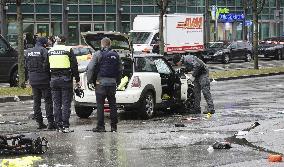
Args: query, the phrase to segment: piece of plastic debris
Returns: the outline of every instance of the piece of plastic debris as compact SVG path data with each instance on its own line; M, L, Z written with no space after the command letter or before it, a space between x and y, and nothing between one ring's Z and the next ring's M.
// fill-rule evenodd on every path
M194 120L198 120L198 118L192 117L187 117L189 118L185 118L181 120L188 120L186 121Z
M208 146L210 147L206 150L210 153L214 152L214 148L212 146Z
M272 154L271 153L268 157L269 162L282 162L282 155Z
M178 138L183 139L187 139L188 137L182 135Z
M231 143L224 141L222 142L216 142L211 146L215 149L228 149L232 148L231 145Z
M284 131L284 129L277 129L273 131L277 132L280 131Z
M187 127L185 125L181 123L177 123L176 125L175 123L175 127Z
M19 97L15 95L14 97L14 101L19 102L20 100L20 98Z
M234 135L239 136L244 136L248 134L248 131L238 131L238 133Z

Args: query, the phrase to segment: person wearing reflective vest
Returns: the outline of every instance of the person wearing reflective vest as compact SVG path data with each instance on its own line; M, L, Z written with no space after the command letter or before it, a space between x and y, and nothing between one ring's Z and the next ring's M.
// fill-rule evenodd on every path
M119 85L121 77L121 61L118 53L111 49L111 40L108 38L103 38L101 41L101 50L97 51L88 65L87 70L87 84L96 84L95 91L96 95L97 111L97 120L98 118L97 127L93 128L93 132L105 132L104 115L104 107L105 99L107 98L110 109L111 128L111 132L117 132L117 126L118 120L117 116L116 97L115 98L116 90L116 86Z
M33 105L34 115L35 119L38 124L38 129L43 129L47 128L50 130L52 130L56 128L54 122L53 107L51 95L50 82L50 72L48 64L48 53L46 48L47 44L47 39L44 37L39 37L36 43L34 48L28 49L25 53L25 66L28 73L29 84L31 85L33 94L33 99L34 103ZM43 123L43 119L41 109L41 99L43 96L45 104L46 115L48 122L48 126L47 126Z
M51 79L50 84L52 92L53 105L54 109L55 121L58 127L58 131L66 133L70 132L69 128L70 124L69 121L71 110L71 105L73 94L73 76L76 81L76 85L79 85L80 80L79 76L77 60L71 48L65 45L65 39L63 36L58 38L56 45L50 49L48 53L49 57L49 62L51 74Z

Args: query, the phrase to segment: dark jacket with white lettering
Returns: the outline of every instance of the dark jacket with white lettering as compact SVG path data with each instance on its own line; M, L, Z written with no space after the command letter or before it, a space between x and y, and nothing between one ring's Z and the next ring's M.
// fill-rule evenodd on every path
M30 49L25 52L25 65L26 69L28 72L28 76L29 82L31 86L42 85L44 85L49 86L50 78L50 73L48 59L48 54L47 49L42 46L41 45L40 43L36 43L35 47L34 47Z

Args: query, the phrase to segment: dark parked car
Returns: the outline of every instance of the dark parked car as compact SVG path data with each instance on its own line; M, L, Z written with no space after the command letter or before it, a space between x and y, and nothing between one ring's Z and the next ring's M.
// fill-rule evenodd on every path
M10 83L10 86L16 86L17 84L18 77L16 76L18 75L17 68L17 60L18 54L16 50L0 35L0 75L0 82L6 82Z
M229 63L232 60L244 60L248 62L251 61L252 57L252 46L249 42L245 41L235 41L233 42L227 44L229 45L223 46L226 48L221 48L218 50L212 55L208 55L208 60L221 62L225 64Z
M205 62L210 61L212 56L218 51L227 47L228 46L228 42L224 41L219 41L215 42L210 42L205 45L205 49L202 53L201 59Z
M258 57L270 58L273 59L280 60L284 59L284 37L275 37L271 38L268 38L260 42L258 49Z

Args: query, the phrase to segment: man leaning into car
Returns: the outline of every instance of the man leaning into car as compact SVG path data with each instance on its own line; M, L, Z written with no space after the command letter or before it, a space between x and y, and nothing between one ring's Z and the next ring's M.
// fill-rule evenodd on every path
M117 126L118 120L117 116L116 97L115 98L116 90L116 86L120 84L121 70L121 63L119 55L111 49L111 40L108 38L103 38L101 41L101 50L96 52L92 59L88 65L87 70L87 81L88 85L92 84L95 85L96 98L97 108L97 118L98 120L96 128L93 129L94 132L106 132L105 128L104 119L104 108L105 98L107 98L110 108L111 132L117 132Z
M187 71L192 71L192 76L190 80L193 82L194 86L194 102L193 111L190 112L198 114L201 113L200 100L201 102L201 90L203 94L208 106L207 110L202 113L205 114L209 114L207 113L213 114L215 113L213 101L210 91L209 71L207 67L203 61L192 55L188 55L181 57L179 55L175 55L173 59L174 64L178 65L179 67L182 63L184 65Z

